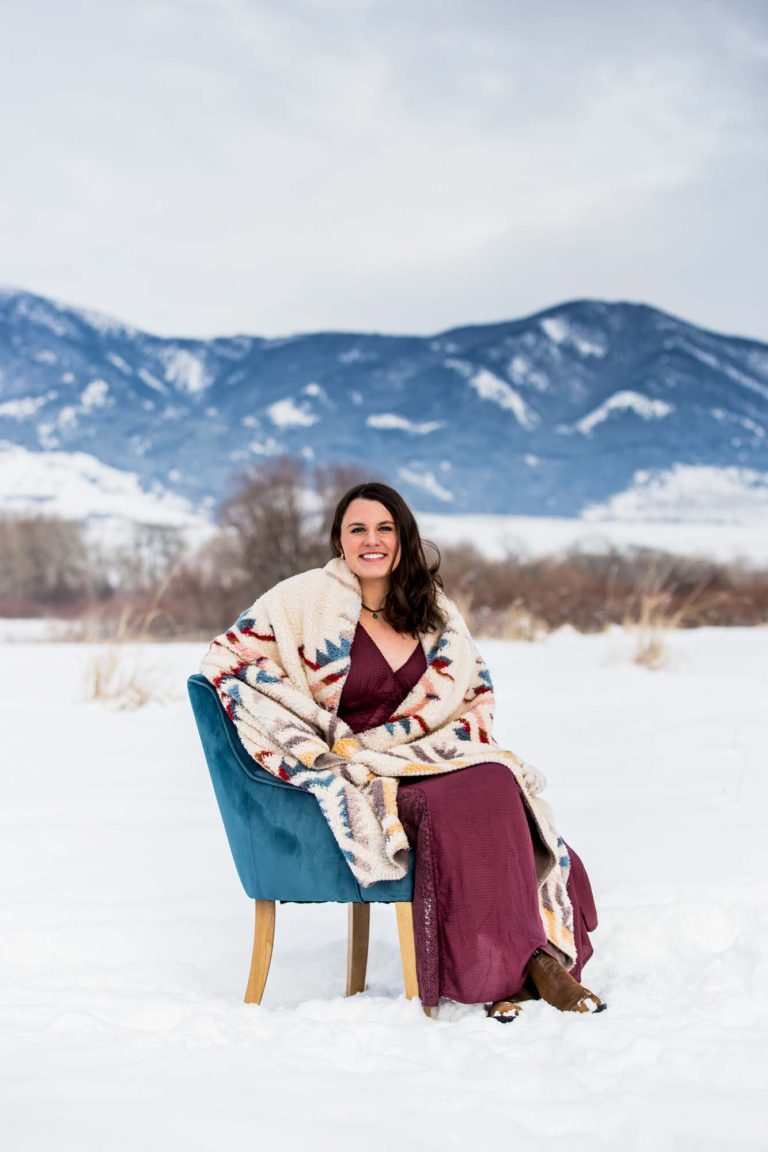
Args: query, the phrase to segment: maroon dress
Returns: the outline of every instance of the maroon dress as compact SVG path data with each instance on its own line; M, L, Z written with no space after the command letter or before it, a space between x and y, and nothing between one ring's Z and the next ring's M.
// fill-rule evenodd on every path
M463 1003L489 1002L513 996L524 984L526 966L534 950L547 944L539 911L531 826L517 780L504 764L488 762L438 776L401 780L398 791L398 810L415 857L414 888L414 921L419 992L425 1006L436 1006L441 996ZM356 733L379 725L387 721L427 668L420 643L405 664L394 672L365 628L358 624L351 651L351 667L340 701L339 714ZM576 979L593 951L587 933L598 925L588 876L578 856L569 848L571 866L567 890L573 905L578 959L572 973Z

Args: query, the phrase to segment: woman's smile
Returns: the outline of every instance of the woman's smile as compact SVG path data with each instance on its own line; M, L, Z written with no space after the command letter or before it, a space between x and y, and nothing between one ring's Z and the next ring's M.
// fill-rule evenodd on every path
M398 531L393 515L386 506L375 500L357 498L349 503L341 523L339 537L340 551L358 578L362 579L366 597L376 597L377 606L387 595L391 573L398 565L400 556Z

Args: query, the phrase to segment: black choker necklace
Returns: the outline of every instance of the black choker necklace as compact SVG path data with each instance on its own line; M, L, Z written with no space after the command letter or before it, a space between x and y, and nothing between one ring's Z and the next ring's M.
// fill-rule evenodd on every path
M383 610L384 605L380 606L380 608L375 610L367 606L361 602L364 609L372 613L373 619L379 619L379 613Z

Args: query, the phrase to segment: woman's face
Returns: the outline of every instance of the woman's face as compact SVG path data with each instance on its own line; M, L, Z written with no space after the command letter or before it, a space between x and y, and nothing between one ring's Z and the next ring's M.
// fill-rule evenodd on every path
M394 518L387 508L378 501L358 498L350 503L342 520L340 535L341 548L347 564L359 579L384 578L397 566L400 556L398 533Z

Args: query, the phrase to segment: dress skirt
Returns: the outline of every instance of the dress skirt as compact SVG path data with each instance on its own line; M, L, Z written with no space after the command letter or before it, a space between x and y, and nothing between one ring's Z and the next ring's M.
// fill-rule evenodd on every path
M488 762L442 775L401 780L398 790L399 814L415 856L414 891L414 923L419 991L424 1006L436 1006L441 996L463 1003L480 1003L513 997L523 986L527 964L536 948L548 948L539 910L531 824L519 785L506 765ZM386 722L426 669L425 657L420 643L403 667L394 672L371 637L358 625L351 652L351 665L338 712L356 733ZM589 879L580 858L568 847L571 863L568 891L574 910L577 963L571 971L576 980L593 951L587 934L598 926Z

